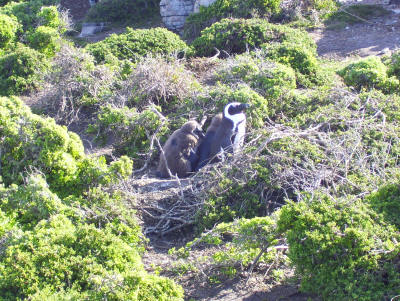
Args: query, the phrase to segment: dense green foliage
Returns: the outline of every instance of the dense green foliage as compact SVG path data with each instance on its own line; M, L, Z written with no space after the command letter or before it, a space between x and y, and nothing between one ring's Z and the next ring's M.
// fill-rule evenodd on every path
M400 186L397 184L389 184L381 188L376 192L368 196L366 200L371 206L375 211L382 214L386 222L393 225L397 227L398 231L400 228Z
M15 49L7 52L2 56L0 56L0 95L4 95L19 94L38 88L40 81L40 72L42 72L48 68L48 63L44 55L37 51L18 43Z
M272 24L262 19L224 19L219 22L217 22L202 31L200 36L193 41L192 45L197 56L212 56L215 52L214 47L221 51L223 50L229 53L243 53L248 49L252 50L259 47L264 43L281 42L285 41L298 44L310 49L315 49L315 44L308 34L303 31L285 26Z
M325 300L344 300L348 299L367 300L382 300L395 296L400 286L398 254L400 250L398 245L399 233L391 226L385 223L380 216L373 212L361 201L335 201L325 196L317 200L313 200L308 203L304 202L296 203L292 202L282 208L278 222L278 230L285 234L288 240L289 246L288 256L296 267L296 271L302 276L302 288L322 295Z
M48 58L52 57L60 50L61 35L65 30L66 25L60 14L55 6L44 6L57 4L59 1L41 0L33 0L35 1L15 2L11 2L0 8L0 95L17 95L25 93L39 87L40 83L39 74L45 71L48 66Z
M48 57L52 57L59 51L61 47L59 41L60 37L56 29L50 27L44 26L39 26L28 38L29 41L32 48L44 54Z
M159 13L159 1L153 0L104 0L91 7L87 14L85 18L87 22L112 22L116 23L133 22L137 22L140 20L145 20L155 14Z
M241 18L260 17L267 17L267 18L276 14L280 11L280 0L252 0L248 1L232 0L218 0L206 7L201 6L198 13L191 14L187 19L185 23L185 37L191 37L196 36L199 32L213 23L227 17Z
M15 39L16 32L18 29L18 24L14 17L12 18L4 14L0 14L0 49L5 48L9 42Z
M129 59L135 61L140 56L151 54L169 54L187 50L187 46L184 41L182 41L178 35L164 28L140 29L135 30L127 27L127 32L123 34L113 34L102 41L88 45L86 48L96 59L98 63L106 61L108 56L110 57L114 56L121 60L124 59Z
M341 70L340 69L339 73L343 78L346 84L350 86L354 86L357 90L366 89L370 89L375 88L380 89L387 93L391 93L399 90L400 83L398 78L392 77L388 77L388 71L386 65L382 62L380 58L372 56L350 64Z
M77 135L56 124L53 119L46 119L34 114L17 98L0 98L0 122L1 128L0 137L5 146L1 154L2 168L1 176L6 185L14 183L21 184L26 174L26 165L39 170L45 174L52 190L64 195L75 193L78 194L92 186L109 183L115 181L121 177L129 177L132 166L132 161L126 157L112 163L108 166L103 158L88 157L84 155L82 142Z

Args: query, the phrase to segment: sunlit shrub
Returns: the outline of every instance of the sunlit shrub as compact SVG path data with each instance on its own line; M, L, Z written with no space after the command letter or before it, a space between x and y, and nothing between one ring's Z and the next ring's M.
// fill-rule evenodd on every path
M30 175L26 182L26 184L18 186L14 184L7 188L5 188L0 186L0 197L2 200L0 206L2 210L10 215L14 214L20 225L25 229L32 229L37 223L43 219L48 219L53 214L59 213L66 209L66 206L62 204L62 203L58 196L50 191L45 179L40 175Z
M393 297L398 289L400 282L398 275L399 264L398 260L399 244L399 234L361 201L335 201L326 196L322 196L317 200L297 203L291 202L282 208L278 222L278 230L285 234L289 245L288 255L302 279L302 290L317 293L327 300L349 299L366 300L382 300Z
M61 47L60 42L60 36L56 29L46 26L39 26L35 31L28 36L29 43L32 48L44 54L48 57L52 57L59 51Z
M366 199L373 209L384 216L386 222L395 226L400 230L400 186L395 184L389 184L382 187L376 192L369 195Z
M48 63L44 55L35 50L18 43L18 45L15 50L6 53L4 56L0 57L0 95L17 95L37 88L40 84L39 78L39 73L42 72L48 68Z
M266 53L266 57L272 60L289 66L295 70L298 83L305 86L308 86L319 82L319 73L321 69L317 60L317 54L315 49L311 49L301 44L289 42L279 43L267 44L263 45Z
M350 64L338 72L343 78L346 84L353 87L358 90L365 89L370 89L377 88L389 93L398 90L400 84L398 79L392 78L388 78L387 71L387 67L383 63L379 57L372 56Z
M148 109L138 112L136 108L129 109L128 107L116 108L107 106L100 111L97 117L96 123L90 127L90 132L94 133L98 133L99 138L104 140L111 135L115 137L114 145L118 154L127 154L134 158L140 158L142 154L147 154L150 150L151 136L156 133L160 137L168 132L168 123L163 123L160 117L155 111Z
M272 24L262 19L224 19L219 22L215 23L202 31L200 36L193 41L192 45L197 56L212 56L215 52L215 48L226 51L229 53L244 53L246 50L260 47L263 43L281 42L285 41L302 44L305 48L315 49L315 44L307 33L303 31L285 26Z
M1 258L0 271L0 294L2 298L7 299L19 298L24 299L40 295L50 296L67 294L72 295L85 296L93 300L106 298L116 300L183 300L183 290L170 280L147 274L144 269L138 251L113 233L110 227L99 229L93 225L81 224L74 225L65 215L54 215L47 221L42 221L31 231L25 232L23 236L7 248L5 255Z
M268 99L277 99L281 96L296 88L296 79L294 71L291 68L281 64L266 60L263 57L253 56L249 54L244 54L242 55L237 55L236 57L227 59L216 72L218 79L227 84L233 84L243 82L248 84L252 88Z
M95 58L98 63L104 62L107 56L114 56L121 60L124 59L128 59L135 61L141 56L152 54L169 54L188 50L186 43L176 34L164 28L136 29L127 28L127 32L119 35L113 34L102 41L88 45L86 48Z
M252 0L248 1L232 0L218 0L206 7L201 6L198 13L192 14L186 19L185 26L185 37L193 37L197 36L199 32L213 23L227 17L243 18L260 17L269 17L279 12L280 8L280 0Z
M63 196L71 194L78 194L94 186L110 183L129 176L132 168L132 161L126 157L120 158L119 163L112 163L109 167L103 157L89 157L84 155L82 143L77 135L56 124L52 118L45 119L32 113L18 98L0 98L0 125L2 129L0 137L5 146L1 154L2 167L1 174L3 180L6 185L22 183L24 177L27 171L26 166L37 169L43 173L52 190Z
M43 14L41 14L41 9L45 6L59 5L59 0L32 0L30 1L13 1L8 3L4 6L0 8L0 13L6 14L10 16L15 16L19 23L23 25L23 32L29 31L36 27L40 20L42 20ZM45 23L40 25L46 25Z
M10 17L4 14L0 14L0 49L5 48L8 44L11 41L15 39L16 33L18 29L19 25L15 18Z

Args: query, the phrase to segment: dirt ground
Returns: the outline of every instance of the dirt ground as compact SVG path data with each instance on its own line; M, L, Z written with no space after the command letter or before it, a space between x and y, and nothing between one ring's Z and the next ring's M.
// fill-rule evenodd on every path
M385 6L385 8L390 9L390 13L386 16L348 26L339 30L332 30L321 28L316 29L310 33L317 44L318 49L318 53L321 57L342 60L352 56L358 56L363 57L373 55L382 55L400 48L400 9L394 6Z

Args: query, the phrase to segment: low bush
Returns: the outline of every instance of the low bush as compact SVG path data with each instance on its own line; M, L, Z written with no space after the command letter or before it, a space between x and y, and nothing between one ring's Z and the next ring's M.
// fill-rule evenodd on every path
M135 29L127 28L127 32L123 34L113 34L102 41L88 45L86 48L95 58L98 63L104 62L108 56L114 56L121 60L126 59L136 61L139 57L154 54L170 54L188 50L186 43L176 34L164 28L140 29Z
M397 184L389 184L380 188L377 192L373 193L366 198L366 200L371 206L375 211L382 214L386 222L393 225L397 227L398 231L400 228L400 186Z
M386 62L388 69L388 75L390 76L394 76L398 79L400 80L400 51L399 50L395 52L391 55L391 56L387 63Z
M37 24L38 22L39 26L44 26L56 29L61 33L64 33L67 25L58 11L56 6L42 6L40 10L37 15L38 19Z
M18 30L19 25L16 19L8 16L4 14L0 14L0 50L8 45L10 41L12 41L15 39L17 30Z
M44 219L48 219L51 215L62 212L66 207L59 198L58 196L50 191L45 179L40 175L30 175L27 179L25 184L20 186L13 184L6 188L0 186L0 197L3 201L0 205L1 209L6 213L10 215L15 215L15 217L18 222L25 230L34 228L38 222Z
M384 92L391 93L398 90L400 85L399 80L393 77L388 77L387 72L388 72L387 67L383 63L379 57L372 56L350 64L338 72L343 78L346 84L353 87L358 90L365 89L371 89L375 88L383 90Z
M275 247L280 241L276 234L276 224L275 217L258 217L250 219L241 218L229 223L221 222L212 229L208 231L179 249L173 248L169 250L169 254L175 257L174 263L179 269L179 265L192 264L194 272L201 271L201 273L196 273L196 277L202 277L207 276L208 281L222 282L228 278L233 278L247 270L252 271L257 264L257 272L265 272L263 282L274 280L273 272L266 276L273 265L275 270L285 265L286 258L282 251ZM206 256L199 257L196 252L205 248L208 251Z
M147 155L151 151L150 147L154 142L152 142L152 136L161 137L168 132L168 123L164 122L156 112L157 108L149 108L139 112L134 108L130 109L127 107L118 108L107 106L100 111L97 117L96 123L90 126L89 132L93 133L97 133L97 137L105 141L107 137L114 136L114 142L115 150L118 155L125 154L137 159Z
M281 64L266 60L257 54L247 54L239 55L227 59L221 67L216 70L217 78L226 84L234 84L243 82L249 85L253 89L269 100L275 100L292 90L296 88L296 79L294 71L291 68Z
M65 215L59 214L41 222L31 231L25 232L20 239L14 241L7 249L1 259L0 270L0 294L2 299L47 299L55 296L76 295L78 299L87 298L93 300L103 299L122 300L183 300L183 290L168 279L147 274L143 267L139 254L136 249L113 233L109 225L100 230L93 225L83 224L73 224Z
M61 47L60 40L60 36L56 29L50 27L44 26L40 26L28 36L29 43L32 48L42 53L48 57L52 57L59 51Z
M263 47L266 53L266 57L272 60L289 66L295 70L298 83L303 86L309 86L321 82L321 78L319 74L321 70L321 68L317 59L317 54L315 49L311 49L300 44L289 42L284 42L282 43L264 44Z
M43 20L43 13L40 12L44 6L54 6L59 4L60 0L33 0L29 1L25 1L9 2L4 6L0 8L0 13L6 14L10 16L15 16L20 24L22 24L22 32L30 31L38 25L40 20ZM39 24L42 25L49 25L47 24Z
M32 113L18 98L0 98L0 125L2 129L0 139L5 146L2 151L1 156L2 166L1 175L5 185L16 184L21 184L27 172L27 166L43 173L52 190L62 196L81 193L91 187L116 181L129 176L132 168L132 161L125 156L107 166L104 158L88 157L84 155L82 143L77 134L69 132L65 128L58 125L50 118L45 119Z
M184 31L184 35L189 38L192 37L196 37L200 31L209 26L213 23L227 17L241 18L262 17L269 17L278 13L280 9L280 4L281 0L253 0L249 1L231 0L217 0L207 7L201 6L199 8L199 12L192 14L186 19Z
M38 88L40 84L40 73L44 72L48 67L49 65L44 55L37 51L18 43L17 48L12 51L7 52L2 56L0 58L0 95L18 95Z
M116 23L133 22L137 22L145 19L152 16L154 14L159 12L159 1L153 0L104 0L99 2L95 5L90 8L85 18L86 21L91 22L111 22Z
M399 233L395 229L384 222L380 216L372 211L361 201L335 201L326 196L322 196L317 199L297 203L291 202L282 208L278 222L278 231L285 233L289 246L288 256L296 268L296 273L301 276L301 286L303 290L321 295L325 300L346 300L350 299L365 300L382 300L389 299L398 294L398 289L400 285L398 255L400 250L399 239Z
M277 25L269 23L265 20L261 19L224 19L219 22L215 23L202 31L200 36L193 41L192 45L197 56L212 56L215 52L215 48L226 51L230 54L238 54L246 52L248 49L252 50L260 47L263 43L282 42L286 41L299 44L306 48L312 49L316 49L315 43L306 32L288 27L283 25Z

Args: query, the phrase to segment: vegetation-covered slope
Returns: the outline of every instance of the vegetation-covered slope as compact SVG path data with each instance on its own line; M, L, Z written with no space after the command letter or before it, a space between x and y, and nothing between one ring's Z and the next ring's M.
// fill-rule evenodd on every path
M398 51L382 57L372 57L344 62L327 62L318 57L315 43L304 29L318 19L337 18L339 5L332 0L310 2L295 10L290 4L277 1L253 1L219 0L188 19L186 40L164 28L140 29L127 28L126 33L111 36L99 42L80 47L65 36L68 22L56 8L57 1L0 1L0 107L0 300L104 300L184 300L184 292L179 282L182 275L193 275L193 279L204 279L211 285L252 273L262 275L262 281L271 285L290 282L288 271L293 268L303 291L323 300L388 300L400 294L399 163L400 149L400 63ZM136 182L142 175L153 176L160 147L170 134L190 118L212 117L231 101L249 102L246 143L243 152L223 163L207 166L184 182L178 181L179 191L173 194L164 192L166 181L134 193ZM145 235L183 235L179 228L196 237L182 247L172 248L168 255L172 264L162 270L153 264L154 273L147 272L142 262L148 241ZM112 18L127 6L152 12L157 3L104 0L88 15L96 19L111 8L110 21L122 24L131 21ZM83 144L110 148L106 156L90 154L91 149ZM22 100L34 105L30 109Z

